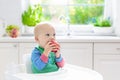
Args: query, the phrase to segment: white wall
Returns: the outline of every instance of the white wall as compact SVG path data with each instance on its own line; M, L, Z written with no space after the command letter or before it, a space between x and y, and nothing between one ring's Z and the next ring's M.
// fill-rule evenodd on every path
M22 26L21 23L21 0L0 0L0 20L1 18L4 19L6 22L6 24L15 24L21 26Z

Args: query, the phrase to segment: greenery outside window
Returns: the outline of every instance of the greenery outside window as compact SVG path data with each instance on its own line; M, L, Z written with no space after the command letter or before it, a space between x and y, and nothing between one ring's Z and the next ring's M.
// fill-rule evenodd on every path
M69 31L75 33L85 33L89 35L89 34L93 33L91 23L93 23L97 17L104 16L104 14L105 0L28 0L28 3L32 5L36 4L40 4L42 7L43 12L42 15L42 21L49 21L55 24L56 25L55 29L56 28L58 35L60 34L58 33L63 33L61 34L60 35L64 35Z

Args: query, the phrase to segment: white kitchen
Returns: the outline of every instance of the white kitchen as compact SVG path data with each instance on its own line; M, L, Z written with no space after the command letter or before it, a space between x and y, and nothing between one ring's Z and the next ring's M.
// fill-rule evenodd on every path
M31 54L31 53L33 49L37 44L34 38L33 30L35 25L33 25L32 22L28 22L31 20L23 20L27 17L24 17L24 13L30 12L28 10L35 8L33 7L28 6L30 5L34 6L34 5L39 3L40 5L39 7L41 12L40 13L40 18L36 18L40 21L37 23L39 23L43 21L48 21L52 23L55 27L56 33L56 40L60 43L61 49L60 51L65 60L66 63L74 65L78 67L86 68L97 72L102 75L103 79L104 80L120 80L120 75L119 77L120 71L120 25L119 27L120 17L119 0L59 0L6 0L0 0L0 80L24 80L22 79L15 79L6 78L5 72L9 69L10 70L14 72L14 70L12 70L14 66L12 65L16 65L23 64L23 56L26 54ZM15 36L11 35L12 33L9 32L7 28L9 26L15 27L13 28L19 27L17 32L16 32ZM100 23L102 19L107 19L107 23L102 24ZM99 27L99 25L106 25L106 24L111 26L109 27ZM32 28L29 32L28 30L27 32L28 28ZM103 30L101 28L108 28ZM97 80L95 79L88 79L91 80ZM100 28L100 30L99 30L95 28ZM32 24L27 25L29 23L31 23ZM97 25L97 27L94 26ZM27 27L30 26L32 27ZM28 79L31 80L33 79Z

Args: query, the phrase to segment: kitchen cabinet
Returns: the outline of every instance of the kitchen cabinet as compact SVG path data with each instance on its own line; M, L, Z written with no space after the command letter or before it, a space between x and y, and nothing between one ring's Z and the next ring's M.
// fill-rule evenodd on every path
M66 62L67 63L76 65L89 68L92 68L92 63L93 65L92 60L92 54L93 56L92 51L92 47L93 47L92 43L60 43L61 47L61 53L64 58Z
M120 43L95 43L94 46L94 70L98 71L99 72L103 75L104 80L120 80Z
M15 63L17 64L18 62L19 57L18 54L19 53L18 50L18 43L0 43L0 80L4 80L4 73L7 68L10 64Z
M19 52L20 54L19 56L20 60L19 58L20 63L24 62L22 61L23 59L23 55L26 54L31 54L33 49L34 49L35 46L37 46L37 44L32 42L30 43L20 43L19 46Z

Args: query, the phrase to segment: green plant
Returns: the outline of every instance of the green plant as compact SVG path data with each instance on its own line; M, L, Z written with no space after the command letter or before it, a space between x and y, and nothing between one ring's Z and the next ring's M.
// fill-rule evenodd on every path
M25 10L22 14L22 23L25 25L32 27L34 26L41 21L42 13L42 6L41 8L40 4L36 4L38 5L29 5L27 10Z
M95 23L94 24L95 27L111 27L112 23L111 23L110 19L104 18L97 18Z

